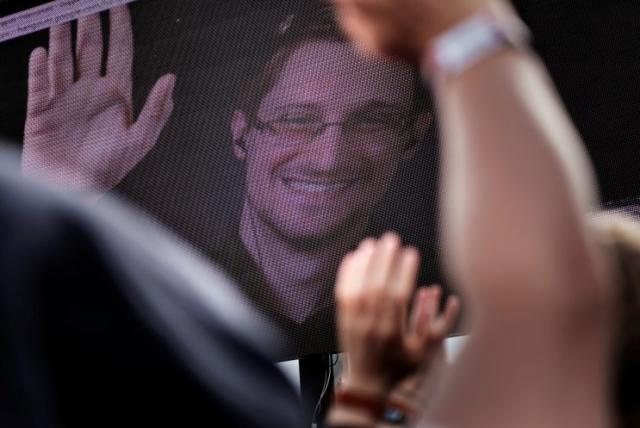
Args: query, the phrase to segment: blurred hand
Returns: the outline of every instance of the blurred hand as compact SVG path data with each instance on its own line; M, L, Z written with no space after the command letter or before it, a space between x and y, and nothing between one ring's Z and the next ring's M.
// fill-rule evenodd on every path
M338 331L343 350L349 353L350 373L344 384L360 390L385 396L401 381L426 369L429 361L453 325L459 309L459 301L454 296L448 300L442 315L437 315L441 292L438 287L420 289L416 294L411 315L408 314L410 300L414 291L419 263L419 253L413 248L401 248L400 239L394 234L388 232L380 240L368 239L362 242L359 248L345 257L339 269L336 287L338 307Z
M418 324L428 325L430 330L428 344L422 361L417 368L394 387L389 396L389 401L392 405L399 404L402 408L411 409L408 416L415 421L420 417L425 409L425 404L429 403L438 387L446 364L444 349L444 340L455 324L459 311L459 303L456 297L449 297L443 314L438 314L441 298L441 288L436 285L428 288L421 288L415 299L413 312L410 325L414 331L418 329ZM418 315L425 316L424 320L417 320ZM418 305L420 300L424 300L421 309Z
M402 57L414 63L418 63L432 39L443 31L477 12L493 9L497 6L504 8L505 4L500 0L334 0L338 20L347 34L355 43L366 51Z
M70 23L51 28L49 51L39 47L31 53L29 65L29 90L22 166L23 174L45 180L52 185L66 190L106 192L120 182L149 151L155 144L173 109L172 95L176 77L170 74L162 77L155 83L135 123L132 114L132 83L133 39L130 14L127 6L119 6L110 11L109 49L105 75L101 74L103 38L98 14L78 19L75 66L73 61Z

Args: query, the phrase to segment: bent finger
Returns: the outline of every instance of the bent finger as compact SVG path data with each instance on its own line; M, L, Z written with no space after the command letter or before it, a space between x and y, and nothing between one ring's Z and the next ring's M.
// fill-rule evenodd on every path
M438 309L441 295L440 286L434 285L425 290L424 312L420 314L421 318L417 326L417 335L423 340L427 340L431 337L435 323L438 318Z
M458 297L451 295L447 300L443 313L436 319L432 322L429 335L432 340L443 340L453 329L457 321L460 310L460 301Z
M393 311L393 320L401 333L405 334L410 328L408 324L408 318L407 314L411 296L415 287L420 258L419 252L414 247L408 247L401 250L393 269L392 275L390 280L391 284L389 299L389 303L393 306L389 309Z
M431 294L429 288L422 287L416 292L410 316L408 332L422 337L428 330L428 326L431 319L428 309L428 301Z

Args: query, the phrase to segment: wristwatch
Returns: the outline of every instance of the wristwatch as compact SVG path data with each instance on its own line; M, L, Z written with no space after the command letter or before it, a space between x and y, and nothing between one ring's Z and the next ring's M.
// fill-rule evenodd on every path
M435 78L452 78L458 76L484 59L505 49L528 49L530 37L530 32L524 23L515 16L498 19L488 14L475 14L435 38L428 48L423 61L423 71L429 76Z

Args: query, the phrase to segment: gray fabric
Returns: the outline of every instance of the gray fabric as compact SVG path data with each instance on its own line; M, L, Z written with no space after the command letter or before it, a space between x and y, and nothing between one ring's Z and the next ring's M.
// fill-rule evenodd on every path
M17 176L16 155L1 153L0 158L0 426L45 427L179 424L183 426L301 426L300 407L295 392L269 359L270 348L280 335L255 315L223 273L209 264L157 225L112 200L90 210L71 198L28 183Z

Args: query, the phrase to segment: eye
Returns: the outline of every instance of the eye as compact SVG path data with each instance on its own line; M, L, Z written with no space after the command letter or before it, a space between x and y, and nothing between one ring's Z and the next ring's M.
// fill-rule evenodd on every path
M375 110L377 111L369 111L360 113L354 116L351 122L356 128L372 130L392 128L398 125L401 121L401 116L396 112Z
M289 113L291 114L286 114L275 120L275 124L280 127L284 128L293 129L307 128L308 127L315 126L318 122L316 117L307 113Z

